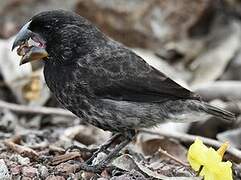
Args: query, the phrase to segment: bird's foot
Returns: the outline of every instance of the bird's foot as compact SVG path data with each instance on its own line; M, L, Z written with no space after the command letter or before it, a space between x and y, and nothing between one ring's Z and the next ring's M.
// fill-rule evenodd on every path
M107 150L115 140L119 138L121 135L122 134L118 133L114 135L110 138L110 139L99 147L86 162L86 164L91 164L93 160L97 157L97 155L101 152L109 153L109 151Z
M121 136L121 134L117 134L113 136L112 137L112 138L101 146L100 147L97 151L95 151L91 157L84 163L79 163L78 168L75 170L79 171L82 170L95 173L99 173L103 171L107 166L118 154L134 137L135 136L135 132L131 131L127 134L129 135L123 136L125 137L124 141L123 141L119 144L111 151L108 154L108 155L97 164L92 164L96 156L97 158L98 153L102 152L107 151L108 147L112 144L113 141Z
M107 164L103 162L101 162L95 165L91 165L84 163L82 163L78 164L78 166L76 170L78 171L82 171L80 170L94 173L101 173L107 166Z
M90 158L85 161L86 164L91 165L93 161L98 155L100 153L104 151L101 147L95 151Z
M76 145L72 145L65 150L66 153L70 153L70 151L77 150L78 150L81 155L83 159L87 159L87 162L93 155L93 154L99 150L99 148L91 148L81 147ZM89 164L88 162L87 164Z

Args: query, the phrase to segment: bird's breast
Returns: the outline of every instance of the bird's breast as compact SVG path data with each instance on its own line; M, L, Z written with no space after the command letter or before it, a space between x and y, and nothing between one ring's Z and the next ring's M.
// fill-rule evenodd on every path
M61 67L49 66L45 66L44 69L44 74L47 85L56 98L64 107L80 117L82 117L87 114L89 115L93 114L95 107L94 97L92 95L91 90L88 84L88 82L87 84L84 78L83 80L84 74L82 77L81 69L71 66Z

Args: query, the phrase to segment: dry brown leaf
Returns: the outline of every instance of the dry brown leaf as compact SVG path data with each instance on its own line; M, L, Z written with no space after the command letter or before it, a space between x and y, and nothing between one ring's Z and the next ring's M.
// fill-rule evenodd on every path
M185 163L187 160L186 161L186 156L187 150L179 143L177 141L166 138L158 138L152 137L151 139L150 135L147 140L144 140L145 138L143 133L141 138L140 136L140 139L138 143L141 147L142 150L145 155L153 155L161 148L182 161ZM166 156L164 156L166 155L161 155L160 158L168 160L170 158Z

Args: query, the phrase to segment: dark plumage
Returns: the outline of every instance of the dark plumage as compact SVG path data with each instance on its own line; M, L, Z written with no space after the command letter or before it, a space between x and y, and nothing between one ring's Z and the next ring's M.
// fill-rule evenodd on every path
M31 19L28 29L36 35L40 36L45 44L45 48L48 54L47 59L45 56L44 74L47 85L62 105L69 110L87 122L102 129L125 134L126 131L138 129L144 127L150 127L171 120L178 122L197 120L200 115L206 115L210 114L228 120L232 120L235 118L233 114L215 107L208 105L200 100L199 96L182 87L148 64L140 57L130 50L121 44L111 39L105 35L91 23L84 18L74 13L61 10L45 12L38 14Z

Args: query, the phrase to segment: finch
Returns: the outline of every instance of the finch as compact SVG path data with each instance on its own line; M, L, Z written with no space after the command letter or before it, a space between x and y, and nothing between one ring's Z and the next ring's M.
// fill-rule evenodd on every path
M39 13L30 19L18 33L13 44L13 49L18 47L17 53L22 56L20 64L24 64L34 60L43 60L44 64L44 72L45 80L50 90L61 104L67 109L86 122L102 129L110 131L114 133L114 137L124 137L124 141L119 144L110 154L97 165L82 166L83 169L95 172L105 166L115 157L117 153L131 141L135 135L136 130L143 128L152 127L162 123L170 121L179 122L188 122L206 119L203 117L215 116L221 119L231 121L235 120L234 114L203 102L198 95L183 87L178 84L164 74L153 67L127 47L113 40L103 33L94 25L84 18L72 12L61 10L54 10ZM36 43L30 44L29 39Z

